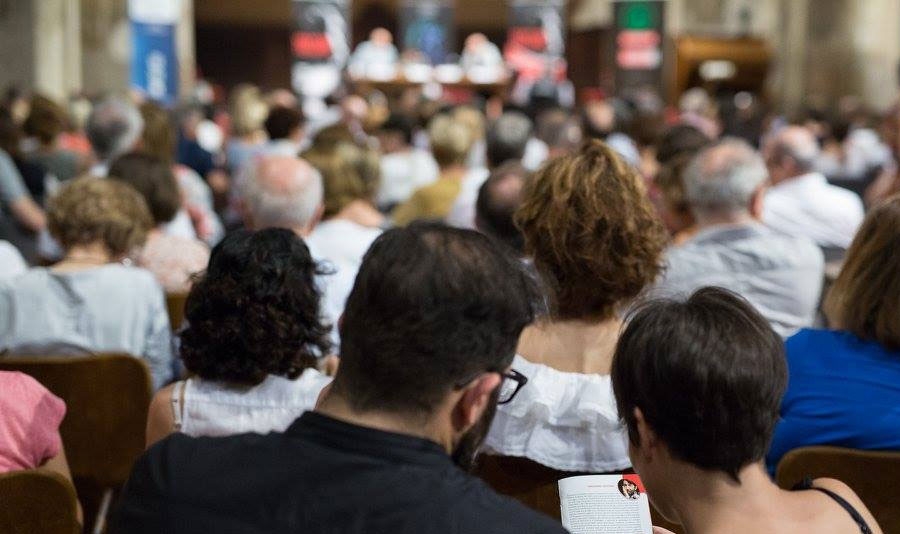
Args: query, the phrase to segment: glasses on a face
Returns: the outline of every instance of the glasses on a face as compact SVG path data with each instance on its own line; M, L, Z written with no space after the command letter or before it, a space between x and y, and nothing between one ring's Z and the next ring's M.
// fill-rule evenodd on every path
M528 381L527 377L514 369L508 371L490 370L486 372L494 372L500 374L502 380L498 390L498 404L506 404L512 401L517 394ZM456 384L456 388L463 388L477 378L481 373Z

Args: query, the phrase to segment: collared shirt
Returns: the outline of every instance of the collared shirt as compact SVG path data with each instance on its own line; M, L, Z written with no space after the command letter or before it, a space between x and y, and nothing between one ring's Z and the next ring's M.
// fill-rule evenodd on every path
M822 174L814 172L790 179L772 187L766 192L762 219L766 225L782 233L793 236L809 238L820 246L847 249L864 217L864 209L861 199L853 192L828 184L826 179Z
M781 235L759 224L753 223L744 225L720 225L703 230L682 245L670 248L667 253L667 270L654 292L663 295L679 294L685 296L702 287L717 286L733 290L749 300L781 336L789 336L800 328L813 325L823 283L824 259L821 250L807 238Z
M153 447L137 462L110 523L110 533L281 533L389 533L393 534L488 533L565 533L559 524L511 499L497 495L482 482L458 469L440 446L428 440L349 424L308 411L284 432L261 435L246 434L224 438L190 438L176 433Z

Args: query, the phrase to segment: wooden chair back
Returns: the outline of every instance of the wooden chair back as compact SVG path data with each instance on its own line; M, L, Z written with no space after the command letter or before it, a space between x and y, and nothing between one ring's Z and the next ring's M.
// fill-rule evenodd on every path
M475 474L499 493L516 499L528 507L558 520L561 518L558 481L568 477L603 473L572 472L555 470L525 458L482 454L478 459ZM660 517L651 505L651 514L654 525L666 528L677 534L682 531L680 526L669 523Z
M166 305L172 331L176 332L183 326L185 315L185 307L188 293L168 293L166 296Z
M146 421L152 390L149 370L143 360L127 355L99 355L101 356L0 358L0 370L20 371L33 377L66 403L67 413L60 427L60 431L73 478L86 479L101 487L118 487L126 481L134 462L144 450Z
M870 510L885 533L900 533L900 452L866 451L826 446L815 446L796 449L786 454L778 464L776 478L778 485L784 489L790 489L805 478L834 478L846 484L857 494Z
M0 474L0 532L11 534L29 534L33 533L54 534L74 534L82 530L77 520L77 503L75 491L71 483L60 474L45 469L36 469Z

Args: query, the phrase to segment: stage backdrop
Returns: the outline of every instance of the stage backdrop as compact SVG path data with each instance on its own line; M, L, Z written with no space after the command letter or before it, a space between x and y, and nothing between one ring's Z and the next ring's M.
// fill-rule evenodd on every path
M350 55L349 39L350 35L348 12L349 0L292 0L293 30L291 36L291 47L294 60L291 77L293 89L303 96L309 98L320 99L329 95L339 86L342 74Z
M401 50L419 50L434 66L446 62L449 54L455 53L456 49L453 27L454 14L452 1L446 0L405 0L402 5L400 13L401 29L401 36L398 45Z
M132 48L130 70L130 84L132 88L150 99L169 106L173 105L177 102L179 77L176 44L176 26L181 7L181 0L129 0L128 8L132 37Z

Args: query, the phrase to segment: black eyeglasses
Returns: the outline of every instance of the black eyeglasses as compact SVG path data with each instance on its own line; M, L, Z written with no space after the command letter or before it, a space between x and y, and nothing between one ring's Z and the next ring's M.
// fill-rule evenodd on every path
M508 370L510 371L488 370L486 372L494 372L501 375L502 381L499 387L498 404L506 404L512 401L517 394L528 381L528 377L513 369ZM464 387L477 378L481 373L461 382L454 385L458 389Z

